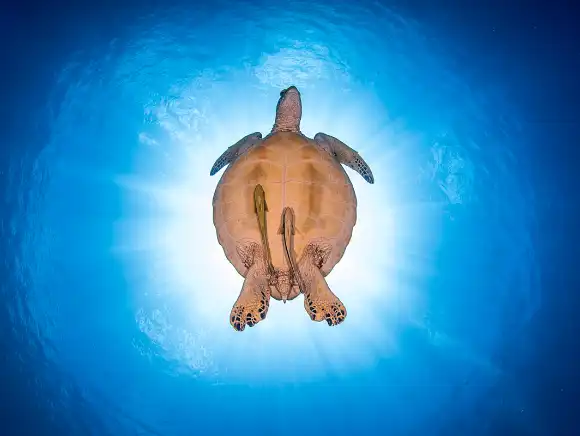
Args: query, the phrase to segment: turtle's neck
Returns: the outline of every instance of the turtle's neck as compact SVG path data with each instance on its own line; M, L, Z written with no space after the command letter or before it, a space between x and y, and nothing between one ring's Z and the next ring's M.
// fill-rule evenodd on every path
M295 115L277 110L275 122L272 129L272 133L279 132L289 132L300 133L300 118L296 118Z

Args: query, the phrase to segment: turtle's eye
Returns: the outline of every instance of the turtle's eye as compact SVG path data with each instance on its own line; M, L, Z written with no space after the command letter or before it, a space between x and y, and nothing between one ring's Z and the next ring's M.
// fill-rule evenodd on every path
M283 96L284 96L287 91L288 90L282 90L280 93L281 98Z

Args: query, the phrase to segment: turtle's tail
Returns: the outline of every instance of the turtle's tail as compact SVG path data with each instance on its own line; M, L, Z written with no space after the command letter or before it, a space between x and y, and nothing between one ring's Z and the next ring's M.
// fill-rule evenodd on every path
M291 276L295 277L301 292L305 291L304 281L303 280L299 269L297 263L294 250L294 241L293 236L295 233L295 217L293 209L289 207L285 207L282 213L279 233L282 234L284 253L291 272ZM286 302L286 296L283 295L283 301Z

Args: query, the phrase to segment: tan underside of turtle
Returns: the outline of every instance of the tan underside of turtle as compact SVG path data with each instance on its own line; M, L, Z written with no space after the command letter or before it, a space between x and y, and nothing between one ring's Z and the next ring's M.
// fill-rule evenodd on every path
M292 207L295 214L295 224L294 247L296 256L299 260L308 242L321 241L331 249L331 254L320 270L325 277L339 261L349 243L356 220L356 198L351 182L343 168L305 136L289 132L280 132L272 135L230 166L224 174L214 195L214 221L217 231L218 239L230 261L241 275L245 276L247 269L238 255L237 248L240 241L254 242L260 245L261 240L254 205L254 188L259 184L265 189L267 206L267 229L273 266L276 270L287 272L289 267L284 256L282 235L278 234L283 208ZM272 297L281 300L281 296L273 291Z

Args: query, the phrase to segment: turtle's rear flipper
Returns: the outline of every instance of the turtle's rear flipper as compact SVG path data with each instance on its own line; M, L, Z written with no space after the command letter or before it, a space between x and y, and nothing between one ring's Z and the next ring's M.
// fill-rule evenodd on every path
M302 283L300 287L304 295L304 305L307 312L313 321L326 321L330 327L341 323L345 320L347 313L346 308L340 300L330 289L319 268L323 265L330 254L331 248L317 243L311 243L305 248L304 253L299 263L298 268Z
M279 231L283 236L283 244L285 256L291 272L298 283L300 290L304 295L304 302L305 308L312 320L317 321L325 320L331 326L340 324L346 318L346 309L340 300L330 289L321 273L320 269L327 259L331 251L330 247L320 243L310 243L305 249L301 261L297 264L294 251L293 238L295 231L295 216L292 208L286 207L283 212Z
M256 243L250 246L244 247L238 247L238 254L241 256L244 263L250 265L240 294L231 311L230 318L230 322L233 328L238 331L243 331L246 325L252 327L265 318L269 307L270 293L267 274L263 260L262 250Z

